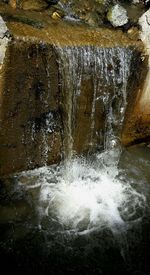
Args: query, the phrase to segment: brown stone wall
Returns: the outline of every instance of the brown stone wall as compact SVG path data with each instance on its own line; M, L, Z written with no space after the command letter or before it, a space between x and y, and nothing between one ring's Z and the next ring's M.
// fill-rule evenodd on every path
M146 107L149 104L149 113L147 112L147 108L145 108L141 107L141 101L143 97L146 78L147 78L148 70L148 58L146 55L144 62L142 60L139 55L141 54L137 52L132 61L132 67L137 69L135 69L131 70L132 74L130 76L129 83L127 89L129 90L128 97L128 103L125 116L124 125L122 133L122 142L124 146L145 141L150 141L150 105L148 101Z
M60 131L61 125L58 102L58 71L55 54L51 46L47 46L43 44L38 44L38 45L21 41L15 41L9 45L7 52L7 58L5 61L5 70L3 73L3 87L1 90L1 105L0 158L0 174L10 173L16 171L28 169L48 163L52 163L58 161L60 157L61 137ZM45 146L49 144L49 150Z
M80 96L77 97L77 99L76 106L77 104L75 119L74 132L73 130L74 144L73 149L79 154L86 152L94 151L103 146L103 135L100 135L101 132L104 131L104 124L105 120L104 113L104 107L102 103L101 105L99 100L95 104L95 110L93 119L92 117L92 105L94 94L94 89L93 80L91 76L89 75L83 75L82 78L81 85L81 89Z

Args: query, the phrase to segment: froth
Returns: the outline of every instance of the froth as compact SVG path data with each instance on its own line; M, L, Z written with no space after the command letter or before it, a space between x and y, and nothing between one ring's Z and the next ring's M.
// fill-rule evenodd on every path
M144 196L136 191L129 182L119 179L119 171L114 161L111 165L105 167L105 157L109 158L111 154L106 154L102 159L98 157L96 161L88 163L83 159L75 159L66 164L59 167L37 169L34 174L38 175L38 180L36 180L36 186L40 185L38 207L40 210L40 215L47 215L56 219L59 223L63 225L64 230L72 230L78 233L82 234L96 230L100 230L104 228L108 228L116 233L116 232L126 228L133 222L137 221L142 215L142 210L144 210L146 200ZM33 186L28 186L28 188L33 188Z

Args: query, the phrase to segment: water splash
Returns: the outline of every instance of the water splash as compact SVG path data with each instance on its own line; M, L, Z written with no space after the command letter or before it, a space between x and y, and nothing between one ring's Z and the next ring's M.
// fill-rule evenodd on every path
M82 158L75 159L69 162L67 166L61 165L59 166L47 167L28 172L24 172L24 176L27 177L30 184L32 179L36 178L36 184L33 179L33 184L27 185L26 189L39 188L37 207L40 216L39 223L40 225L42 218L46 216L62 225L62 233L67 231L82 235L98 230L102 230L108 228L115 234L120 234L120 232L125 232L132 224L141 220L144 213L146 202L145 196L134 189L131 183L126 181L119 176L119 171L117 168L116 164L118 160L118 155L115 150L96 155L92 161L88 161Z
M62 3L62 1L59 1L59 5L62 10L64 10L65 14L64 19L67 21L75 21L77 22L81 20L78 18L78 17L73 11L71 7L72 3L72 0L68 1L66 3Z

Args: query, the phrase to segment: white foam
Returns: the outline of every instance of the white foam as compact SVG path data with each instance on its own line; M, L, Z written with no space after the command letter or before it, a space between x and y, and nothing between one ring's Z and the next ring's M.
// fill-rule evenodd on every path
M31 173L40 174L36 184L40 183L39 201L37 206L40 210L40 215L47 215L55 217L59 223L63 225L66 230L72 230L81 234L85 234L95 230L100 230L104 228L108 228L115 232L123 230L132 222L139 219L139 210L144 209L146 201L144 196L136 191L129 183L122 181L118 178L118 169L115 161L115 156L111 151L98 156L92 163L87 163L87 161L83 159L75 159L71 161L64 166L49 168L38 169ZM108 159L114 155L114 160L110 159L112 164L107 166Z

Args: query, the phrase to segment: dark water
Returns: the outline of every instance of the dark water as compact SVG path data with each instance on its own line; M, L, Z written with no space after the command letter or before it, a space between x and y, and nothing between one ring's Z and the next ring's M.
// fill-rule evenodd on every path
M145 198L144 208L139 204L135 214L137 218L133 219L133 209L128 208L132 213L132 222L130 223L130 215L123 217L126 226L123 230L120 226L117 231L113 231L111 227L106 226L89 231L85 234L80 234L76 231L73 232L67 229L63 223L55 219L54 215L38 215L42 208L39 208L39 191L41 187L38 183L36 188L26 188L27 185L38 182L38 177L36 173L30 177L24 175L14 176L1 181L0 188L0 252L1 274L5 274L9 271L19 274L97 274L120 274L149 275L150 249L150 211L149 207L150 197L150 149L144 145L136 146L123 150L119 165L120 168L118 177L123 178L125 182L130 180L131 186ZM21 180L22 184L18 184ZM131 200L129 203L132 206Z

